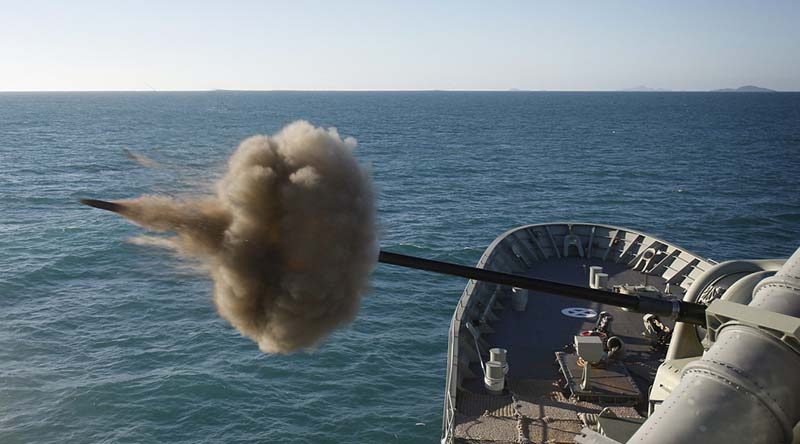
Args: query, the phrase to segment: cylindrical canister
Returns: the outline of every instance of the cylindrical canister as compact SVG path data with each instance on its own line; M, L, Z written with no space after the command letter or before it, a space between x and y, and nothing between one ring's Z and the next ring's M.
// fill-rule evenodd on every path
M503 372L502 363L495 361L488 361L485 365L485 376L484 380L486 389L493 394L503 394L505 376Z
M589 267L589 286L596 289L595 283L596 281L596 277L595 277L597 273L602 273L603 269L601 266L593 266Z
M502 363L503 368L503 372L506 376L508 373L509 366L506 358L507 354L507 350L502 348L493 348L489 350L490 354L490 361L494 361Z

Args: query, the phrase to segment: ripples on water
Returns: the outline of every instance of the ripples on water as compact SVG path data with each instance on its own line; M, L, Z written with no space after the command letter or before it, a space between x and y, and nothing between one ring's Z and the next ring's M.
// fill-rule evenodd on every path
M112 442L433 442L439 439L449 320L465 281L379 265L356 323L336 333L313 354L265 356L213 313L210 280L166 253L125 241L142 232L121 219L77 205L77 197L123 198L150 192L179 194L208 185L222 171L226 158L241 139L256 133L271 133L297 118L332 127L359 140L358 157L371 164L378 187L382 244L389 249L472 265L495 236L519 224L564 220L604 222L640 229L710 258L788 256L800 243L800 94L598 93L152 93L0 94L0 373L0 441L13 443ZM126 158L123 148L145 155L164 166L148 170Z

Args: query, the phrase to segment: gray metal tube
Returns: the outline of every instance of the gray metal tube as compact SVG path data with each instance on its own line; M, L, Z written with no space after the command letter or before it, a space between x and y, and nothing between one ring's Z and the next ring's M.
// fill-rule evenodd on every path
M683 298L684 302L696 302L702 292L707 286L728 275L746 272L750 273L780 269L784 262L780 260L766 259L768 260L743 260L727 261L717 264L708 270L693 283ZM681 322L677 322L673 333L672 340L669 346L666 359L671 360L695 356L703 352L702 346L698 340L695 331L695 327Z
M728 301L746 305L751 302L756 285L766 278L774 275L777 271L761 271L752 273L738 280L726 290L721 299Z
M749 306L760 308L796 317L800 317L800 247L775 275L765 279L756 286L753 293L753 299L750 303Z
M674 443L678 442L733 443L790 443L794 437L792 429L800 420L800 355L772 335L756 328L738 324L734 324L723 328L719 333L716 341L701 359L686 366L680 383L665 401L627 443ZM751 306L794 316L800 315L800 249L798 249L776 274L755 287Z

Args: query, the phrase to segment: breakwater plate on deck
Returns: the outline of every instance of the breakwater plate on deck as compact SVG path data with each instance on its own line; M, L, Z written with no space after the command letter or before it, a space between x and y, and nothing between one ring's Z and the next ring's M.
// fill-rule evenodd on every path
M569 307L561 310L562 314L569 317L575 318L588 319L597 317L597 312L592 309L581 307Z

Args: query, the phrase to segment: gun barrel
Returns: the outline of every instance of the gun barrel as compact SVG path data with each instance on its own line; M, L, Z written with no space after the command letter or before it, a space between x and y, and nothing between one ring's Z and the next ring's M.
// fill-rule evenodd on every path
M92 199L79 199L80 203L96 208L118 213L124 210L125 207L121 204L116 203L107 201Z
M462 277L470 279L532 290L610 305L621 307L635 312L656 314L662 316L672 317L678 321L692 324L705 325L705 306L694 303L621 294L522 276L427 259L384 251L380 251L378 262L421 270Z

